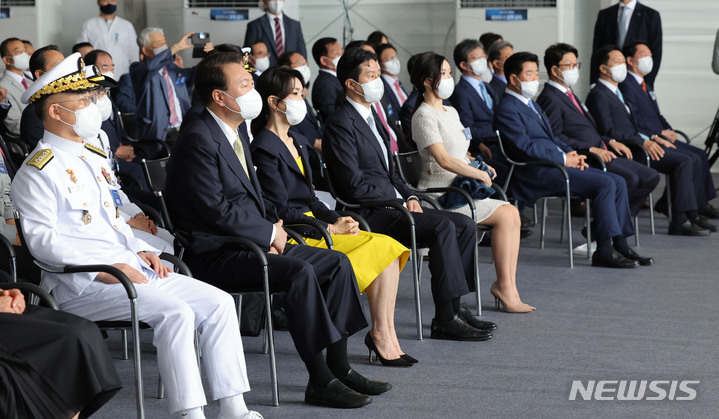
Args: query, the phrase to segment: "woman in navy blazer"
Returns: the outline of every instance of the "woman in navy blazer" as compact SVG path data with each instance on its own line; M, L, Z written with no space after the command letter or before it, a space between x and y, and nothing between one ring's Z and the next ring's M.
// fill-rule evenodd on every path
M285 220L294 220L311 217L320 220L332 236L335 250L346 254L354 267L360 292L367 292L372 320L372 328L365 338L372 362L372 352L376 353L382 364L390 366L410 366L417 361L402 351L394 328L394 310L400 271L406 262L409 255L408 249L388 236L360 231L357 222L350 217L342 217L336 212L326 207L315 195L304 142L297 134L289 135L290 126L300 122L304 117L302 110L306 109L302 100L302 76L298 71L286 68L273 68L263 73L257 81L256 88L263 100L263 112L251 123L254 139L251 145L253 160L257 168L257 174L267 199L277 207L278 215ZM307 245L326 248L326 243L307 232Z

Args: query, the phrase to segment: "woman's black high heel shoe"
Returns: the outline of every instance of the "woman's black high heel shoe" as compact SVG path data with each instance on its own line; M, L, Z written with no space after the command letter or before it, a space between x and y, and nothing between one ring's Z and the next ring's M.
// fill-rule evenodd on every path
M376 355L376 358L380 361L383 366L404 367L409 367L413 365L411 362L401 357L396 359L389 360L384 358L380 355L372 338L368 332L365 337L364 343L367 347L369 351L369 363L371 364L373 361L373 351Z
M418 363L418 360L411 356L405 353L400 356L403 359L413 364Z

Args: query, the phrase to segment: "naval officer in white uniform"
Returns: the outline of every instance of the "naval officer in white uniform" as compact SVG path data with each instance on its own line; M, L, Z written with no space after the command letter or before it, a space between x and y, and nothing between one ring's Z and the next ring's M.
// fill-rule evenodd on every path
M257 412L248 411L242 395L249 390L241 339L233 301L229 294L199 281L169 271L157 256L158 251L135 237L119 213L118 186L109 174L110 170L104 151L82 140L98 134L101 123L100 111L95 103L98 85L87 81L80 54L76 52L44 75L23 95L22 100L33 102L44 124L45 135L19 170L13 182L12 196L23 222L22 228L30 251L39 261L52 266L91 264L111 264L124 272L135 284L138 296L139 319L153 327L160 373L166 389L170 412L188 419L205 418L201 408L206 402L193 345L195 327L200 331L204 365L213 399L220 399L221 418L262 418ZM45 274L44 287L54 295L63 310L93 320L128 320L129 312L125 291L115 278L103 273L79 273L75 274Z
M97 0L101 15L89 19L83 23L81 34L76 42L90 42L94 48L106 51L112 56L115 65L114 72L114 79L119 80L121 76L129 72L129 68L131 63L139 60L139 47L137 43L137 34L132 23L116 15L117 0Z

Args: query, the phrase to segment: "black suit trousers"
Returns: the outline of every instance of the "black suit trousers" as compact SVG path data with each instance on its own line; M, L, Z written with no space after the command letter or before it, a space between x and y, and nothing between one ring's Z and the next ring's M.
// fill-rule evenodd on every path
M606 164L608 171L623 177L626 183L630 212L633 218L637 215L647 197L654 189L657 185L660 179L658 172L650 167L636 161L620 157Z
M415 220L417 248L429 247L429 268L431 275L432 294L435 304L452 300L474 290L474 247L476 243L476 224L467 216L447 211L424 209L424 213L412 213ZM371 211L364 215L373 231L391 236L409 248L411 240L409 224L404 216L398 210L379 208Z
M331 344L368 326L360 302L355 275L348 258L342 253L323 249L287 244L283 255L267 254L271 291L284 293L281 304L288 317L288 327L298 352L303 360L307 361ZM184 259L196 278L229 292L262 289L262 269L254 253L229 246L213 252L197 254L187 251Z
M676 149L664 148L665 154L660 160L651 160L651 166L661 173L668 174L672 200L671 205L673 214L696 210L706 205L704 186L706 173L702 173L701 157L689 150L685 150L681 143L677 142L678 147ZM662 200L667 199L663 195Z

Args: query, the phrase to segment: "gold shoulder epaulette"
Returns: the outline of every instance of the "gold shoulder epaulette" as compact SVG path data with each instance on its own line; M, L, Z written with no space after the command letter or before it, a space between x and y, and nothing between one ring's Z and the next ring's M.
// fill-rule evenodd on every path
M52 150L48 149L44 149L37 152L27 163L27 165L36 167L41 171L54 157Z
M107 158L107 154L101 149L89 143L85 142L84 147L94 153L99 155L103 157L103 158Z

